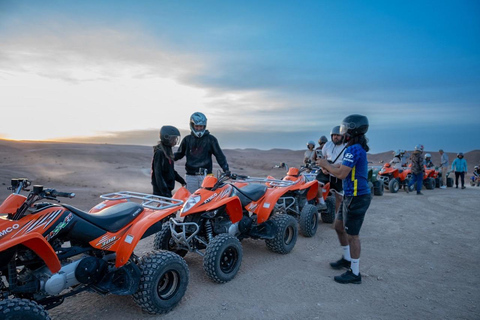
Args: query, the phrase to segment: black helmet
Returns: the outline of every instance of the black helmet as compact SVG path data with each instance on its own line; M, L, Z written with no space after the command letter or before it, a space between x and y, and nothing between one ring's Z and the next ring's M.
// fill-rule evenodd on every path
M340 127L340 134L347 134L352 137L361 135L365 134L368 130L369 125L367 117L362 115L357 114L353 114L348 116L344 118Z
M168 146L172 146L172 147L178 144L180 140L180 136L181 136L179 131L176 127L172 126L163 126L160 130L160 139L162 143L163 144Z
M326 136L321 136L318 142L320 144L318 145L325 144L327 141L328 143L328 140Z
M192 133L199 138L201 138L205 133L207 123L207 119L205 115L204 114L199 112L196 112L191 115L190 120L190 128ZM194 127L196 125L200 125L204 126L204 130L196 131Z

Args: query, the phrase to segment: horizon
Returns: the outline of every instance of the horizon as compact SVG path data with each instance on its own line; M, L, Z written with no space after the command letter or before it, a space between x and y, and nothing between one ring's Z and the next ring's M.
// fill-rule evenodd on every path
M0 138L18 140L47 140L146 145L155 144L161 125L174 125L188 135L189 117L193 112L202 111L208 118L207 128L226 149L242 148L303 150L309 140L317 141L350 114L358 113L368 116L370 127L367 135L372 153L382 150L411 149L420 142L429 150L441 149L462 152L479 148L475 138L480 136L480 11L480 1L435 2L434 10L429 1L405 2L305 1L300 3L270 1L239 3L210 0L200 3L196 1L166 2L112 0L75 2L20 0L0 1L0 100L4 121L0 130Z

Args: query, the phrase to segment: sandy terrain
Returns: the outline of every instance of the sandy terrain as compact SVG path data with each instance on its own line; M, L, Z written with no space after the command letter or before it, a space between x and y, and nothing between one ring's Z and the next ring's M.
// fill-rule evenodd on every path
M340 272L329 268L328 263L339 258L341 253L335 233L330 224L321 224L314 238L299 237L295 249L289 255L278 255L267 250L263 241L243 240L244 258L238 276L227 284L216 284L209 281L202 269L202 257L190 253L185 258L190 270L190 282L184 299L172 312L161 316L153 316L143 313L128 296L103 296L93 293L83 293L69 298L60 306L49 311L52 319L166 319L372 319L480 319L480 278L477 274L479 262L480 217L478 213L480 188L467 185L467 189L424 190L424 197L402 192L374 197L361 232L362 252L360 266L363 278L362 285L343 285L335 283L332 278ZM77 194L76 198L65 202L87 211L99 201L98 196L103 193L124 190L150 192L149 177L152 148L133 146L34 143L17 143L0 141L0 199L4 199L10 192L6 189L12 177L28 177L36 183ZM273 150L267 151L249 150L226 150L232 171L257 176L270 174L280 178L284 172L271 167L281 161L297 166L304 151ZM135 254L140 255L152 249L152 236L142 241ZM479 150L465 154L471 169L479 160ZM391 159L391 151L368 158L374 162ZM183 161L176 166L183 175Z

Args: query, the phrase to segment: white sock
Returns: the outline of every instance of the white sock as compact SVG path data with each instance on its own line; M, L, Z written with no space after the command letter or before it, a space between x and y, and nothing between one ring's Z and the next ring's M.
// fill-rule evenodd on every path
M353 274L358 275L359 273L359 259L351 259L351 269L353 273Z
M348 245L346 246L342 246L343 252L343 256L345 260L350 261L352 260L350 254L350 246Z

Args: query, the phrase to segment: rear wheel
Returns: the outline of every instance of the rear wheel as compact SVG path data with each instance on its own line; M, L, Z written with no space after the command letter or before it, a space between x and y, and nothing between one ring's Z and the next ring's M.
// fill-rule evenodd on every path
M272 239L266 239L265 241L268 249L276 253L285 254L289 253L295 246L298 234L298 230L297 221L293 217L286 214L275 214L271 219L277 230L276 236Z
M154 250L167 250L176 253L182 257L184 257L189 251L185 249L180 249L178 245L172 237L171 232L170 226L168 224L164 224L161 231L155 234L154 241Z
M321 212L321 216L322 222L327 223L333 223L333 222L335 219L335 196L329 196L325 201L327 208L327 209Z
M214 237L212 241L207 246L205 255L203 259L203 267L208 277L215 282L220 283L225 283L233 279L236 275L240 267L243 255L242 247L240 241L235 237L227 233L223 233Z
M390 179L389 186L389 191L392 193L397 193L399 189L400 185L399 186L399 181L396 179L392 179L391 181Z
M435 183L434 179L430 177L428 178L424 181L424 186L425 184L426 189L430 190L434 189Z
M318 213L317 209L314 205L308 204L302 208L300 215L300 230L302 234L306 237L310 237L314 236L317 230L319 221Z
M0 303L0 318L8 320L49 320L51 319L46 311L44 307L32 300L16 298L1 300Z
M447 187L453 187L453 178L448 177L447 180Z
M141 273L140 283L137 291L133 296L134 301L146 312L152 314L160 314L169 312L180 302L186 291L189 280L189 271L186 263L184 259L175 253L167 251L154 251L142 257L139 266Z
M442 185L441 180L438 176L436 179L435 177L435 186L436 188L440 188Z

